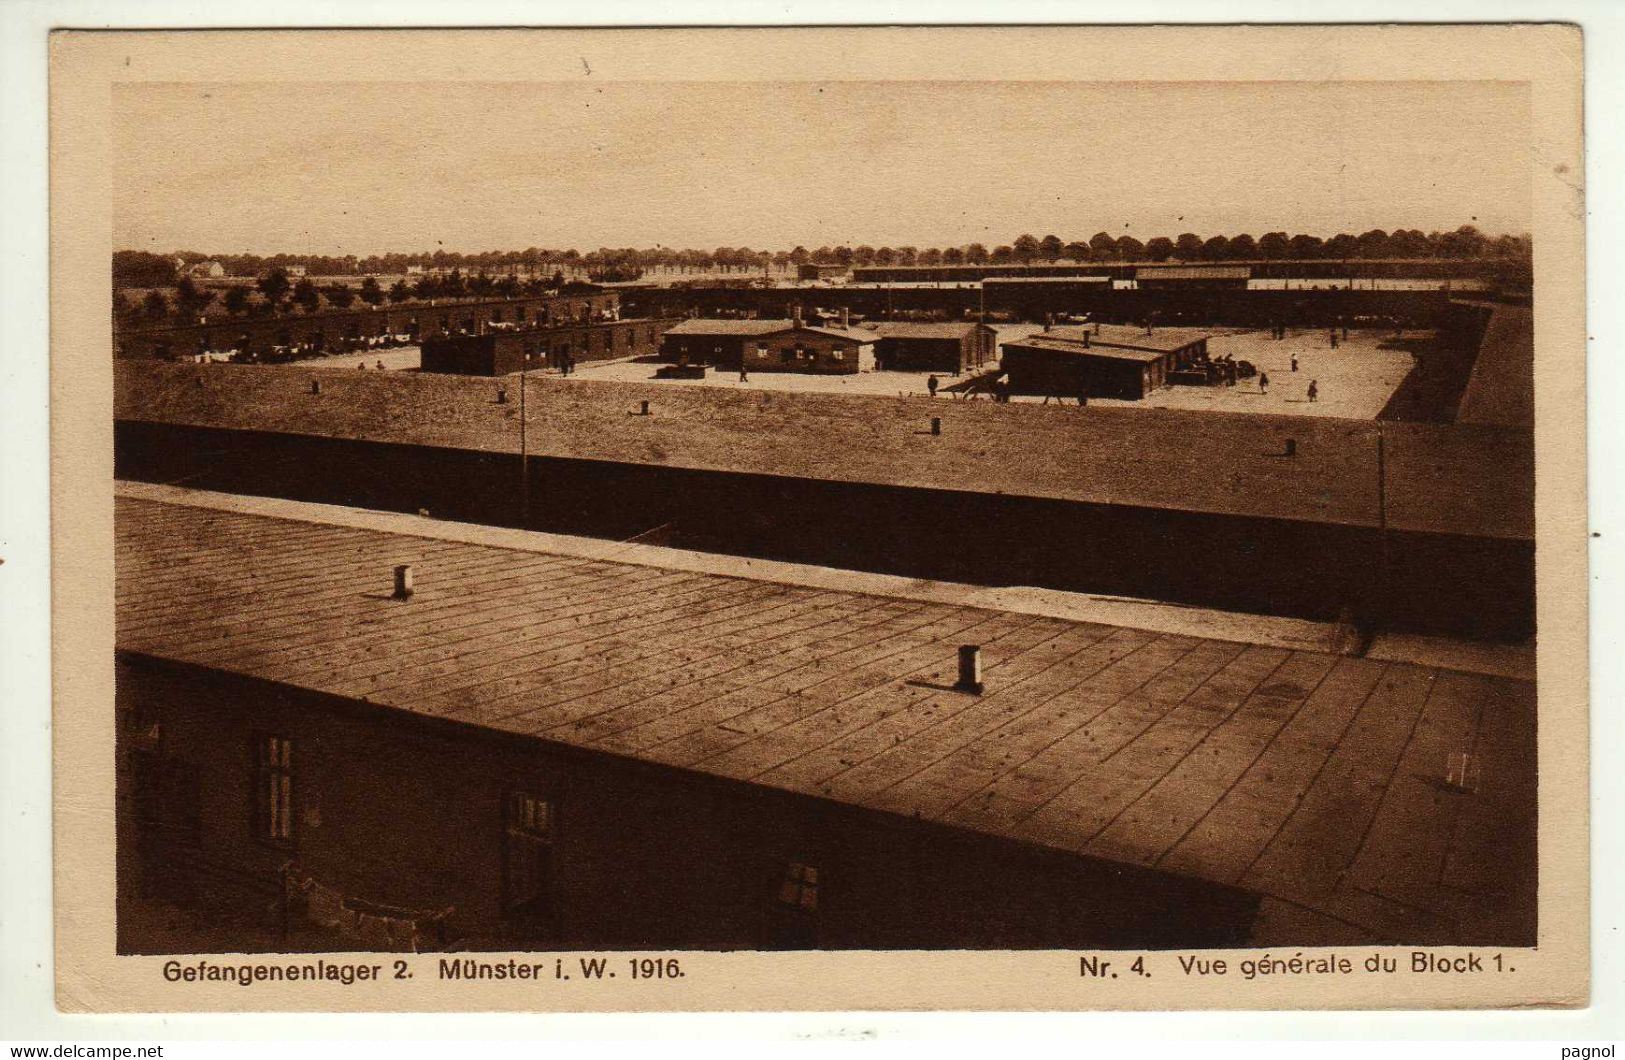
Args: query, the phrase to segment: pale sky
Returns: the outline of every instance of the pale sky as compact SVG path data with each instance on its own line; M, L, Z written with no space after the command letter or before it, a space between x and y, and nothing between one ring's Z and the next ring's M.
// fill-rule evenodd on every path
M353 254L414 251L637 246L790 248L848 244L936 246L1010 243L1019 233L1085 240L1098 231L1149 237L1301 231L1323 236L1379 228L1449 229L1469 222L1492 234L1529 231L1531 134L1527 89L1511 83L1381 83L1101 84L1058 82L557 83L512 84L139 84L115 88L114 247L158 251Z

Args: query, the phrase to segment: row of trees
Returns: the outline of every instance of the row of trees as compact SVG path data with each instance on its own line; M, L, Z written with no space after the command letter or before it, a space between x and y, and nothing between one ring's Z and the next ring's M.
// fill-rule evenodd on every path
M770 251L741 247L718 247L711 250L669 248L601 248L590 252L537 248L469 254L443 251L366 256L230 255L212 257L188 250L170 257L124 250L114 253L115 287L165 287L176 281L175 262L219 261L230 276L259 276L298 265L319 276L401 275L412 265L445 273L455 269L471 276L535 275L552 269L585 274L601 281L635 279L647 270L748 272L811 263L851 265L933 265L1083 261L1202 261L1274 259L1415 258L1528 258L1531 244L1527 236L1488 236L1469 224L1447 232L1404 229L1341 233L1329 237L1273 231L1256 237L1250 234L1202 236L1192 232L1146 239L1100 232L1086 240L1024 234L1009 243L989 247L981 243L945 247L827 246Z
M1358 235L1341 233L1329 238L1276 231L1255 238L1249 234L1204 237L1186 232L1175 237L1159 236L1143 242L1135 237L1099 232L1087 240L1064 241L1054 234L1038 238L1026 233L1009 244L989 248L979 242L960 247L918 249L913 247L822 247L810 253L799 247L790 253L790 260L863 266L888 265L1029 264L1061 261L1082 262L1305 260L1402 258L1472 259L1489 258L1527 259L1531 251L1528 237L1502 236L1491 239L1469 224L1450 232L1425 233L1415 229L1388 232L1377 228Z
M397 279L387 290L373 276L364 277L356 287L343 282L318 285L306 276L295 281L283 267L271 267L253 286L233 285L221 291L200 287L184 275L175 284L172 299L156 288L139 300L121 294L115 304L119 316L127 321L162 321L173 314L184 320L202 315L218 297L225 311L232 316L254 315L265 316L293 309L311 313L324 308L347 309L359 302L368 306L428 299L535 296L555 292L566 294L591 289L591 285L567 281L560 271L548 279L533 277L522 282L512 274L495 276L482 272L466 276L457 268L444 275L425 274L411 284Z

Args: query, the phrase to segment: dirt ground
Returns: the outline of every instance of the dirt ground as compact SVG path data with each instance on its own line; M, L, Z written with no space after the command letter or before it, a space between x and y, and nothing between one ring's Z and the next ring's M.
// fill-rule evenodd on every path
M659 380L662 386L701 386L811 393L855 394L894 397L927 395L927 381L930 372L867 371L849 375L817 375L759 372L751 373L748 382L740 383L737 371L712 371L699 380ZM605 380L623 382L653 382L659 363L622 360L577 365L575 377L585 380ZM945 386L958 378L942 374L940 378Z
M417 370L421 363L421 350L416 345L391 349L382 349L315 358L295 362L304 367L356 370L357 364L364 364L367 370L376 370L376 365L381 362L387 370Z
M1102 401L1106 405L1299 415L1369 420L1377 416L1414 365L1412 355L1404 349L1384 349L1393 336L1389 329L1349 330L1349 338L1331 350L1326 330L1288 330L1285 340L1271 340L1268 331L1216 333L1209 343L1209 354L1250 361L1269 377L1270 386L1262 393L1257 376L1231 387L1164 387L1138 402ZM1311 404L1306 393L1311 380L1318 382L1317 400ZM1290 370L1294 353L1298 359L1298 372Z
M1267 331L1211 329L1210 353L1251 361L1270 377L1270 387L1261 394L1256 377L1232 387L1164 387L1138 402L1097 399L1099 404L1132 408L1170 408L1371 419L1379 413L1412 367L1412 356L1404 350L1386 349L1392 334L1385 330L1352 330L1334 352L1324 330L1291 330L1283 341L1271 340ZM701 380L662 380L661 386L702 386L796 392L925 397L929 372L872 371L842 377L756 372L743 384L734 372L711 371ZM416 346L311 359L297 363L305 367L355 370L358 363L373 371L380 360L391 371L418 369L421 355ZM575 375L581 379L626 382L651 382L659 365L645 361L619 360L578 365ZM1042 329L1038 324L998 325L999 343L1015 340ZM1306 391L1311 379L1318 381L1318 401L1309 403ZM940 375L944 387L960 377ZM1298 355L1299 371L1291 372L1292 355ZM1042 402L1041 398L1017 397L1017 401Z

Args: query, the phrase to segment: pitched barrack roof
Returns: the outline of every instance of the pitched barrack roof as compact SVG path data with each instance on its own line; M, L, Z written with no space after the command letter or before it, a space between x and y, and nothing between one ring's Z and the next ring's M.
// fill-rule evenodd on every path
M876 334L864 329L845 329L807 324L788 319L712 319L690 318L667 330L666 334L698 336L763 337L791 331L805 331L850 340L861 344L875 342Z
M1137 267L1135 274L1136 280L1151 279L1199 280L1210 279L1251 279L1251 267L1246 265L1210 265L1206 266L1184 265L1152 265Z
M859 328L852 328L848 329L836 327L809 325L789 328L783 330L805 331L848 340L861 344L867 344L874 343L877 339L876 333L867 329Z
M877 324L874 329L877 338L928 339L962 339L983 326L973 322L888 322Z
M1069 275L1065 276L985 276L982 281L985 286L1005 285L1052 284L1109 284L1113 282L1112 277L1104 275Z
M1044 332L1037 332L1031 337L1082 344L1087 340L1089 347L1103 346L1162 353L1171 352L1212 337L1210 332L1192 328L1156 328L1149 333L1142 327L1108 324L1092 324L1085 326L1068 326L1056 327Z
M1062 338L1052 338L1047 334L1036 334L1027 338L1003 343L1002 348L1007 349L1016 348L1035 349L1082 357L1091 357L1147 363L1159 360L1165 356L1166 352L1113 346L1100 343L1085 344L1080 340L1070 340Z
M1517 944L1532 937L1534 700L1530 682L1063 620L1030 614L638 565L607 558L512 547L515 533L421 522L413 536L354 525L366 512L324 521L321 506L248 499L287 518L123 496L116 501L117 649L455 722L925 820L1101 859L1238 886L1267 896L1258 943L1301 944L1306 920L1318 940ZM945 690L960 643L982 644L987 692L978 697ZM1482 760L1478 793L1453 792L1441 783L1448 753L1469 747ZM397 563L414 565L416 592L409 605L376 590Z
M1390 529L1533 540L1533 443L1529 432L1480 427L1154 409L1060 409L1027 404L838 395L534 377L528 383L529 415L548 429L530 432L530 455L1020 496L1368 527L1384 525L1378 502L1377 435L1384 439L1386 524ZM521 451L516 403L496 403L490 380L427 373L345 372L296 366L186 365L121 359L114 364L114 415L118 420L351 439L490 452ZM1276 458L1288 436L1298 443L1293 460ZM942 435L920 432L932 416L942 419ZM650 401L651 416L627 417L642 399Z
M666 334L705 336L741 336L752 337L768 334L794 327L794 321L787 319L715 319L693 318L684 321L667 330Z

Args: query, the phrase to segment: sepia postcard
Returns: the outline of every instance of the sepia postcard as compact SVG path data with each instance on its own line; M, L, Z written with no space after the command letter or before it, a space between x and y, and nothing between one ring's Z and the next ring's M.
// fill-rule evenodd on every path
M51 47L56 1000L64 1011L1004 1010L1527 1007L1584 1005L1589 996L1582 35L1563 25L56 32Z

